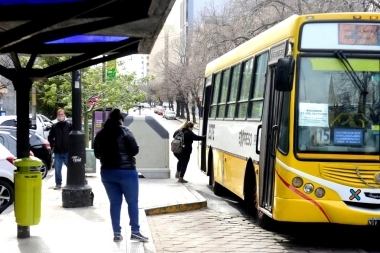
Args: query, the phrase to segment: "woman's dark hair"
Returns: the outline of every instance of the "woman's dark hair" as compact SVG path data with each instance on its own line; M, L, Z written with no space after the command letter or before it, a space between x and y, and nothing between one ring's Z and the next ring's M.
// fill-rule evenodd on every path
M109 119L116 122L117 120L117 122L121 119L124 123L124 119L119 109L113 109L109 115L108 119Z
M124 123L124 118L121 113L119 109L113 109L109 115L107 121L105 123L104 127L118 126L121 125L120 120L119 122L120 118Z

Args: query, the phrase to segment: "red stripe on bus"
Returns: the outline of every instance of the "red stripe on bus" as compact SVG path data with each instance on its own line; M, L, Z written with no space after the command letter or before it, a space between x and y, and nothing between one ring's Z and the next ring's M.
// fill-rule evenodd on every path
M303 198L311 202L316 206L318 207L318 208L324 215L328 221L329 222L331 222L327 215L328 214L324 211L323 207L314 200L309 197L305 194L298 190L294 187L285 181L279 174L276 169L276 173L280 179L286 186L287 187L292 191Z

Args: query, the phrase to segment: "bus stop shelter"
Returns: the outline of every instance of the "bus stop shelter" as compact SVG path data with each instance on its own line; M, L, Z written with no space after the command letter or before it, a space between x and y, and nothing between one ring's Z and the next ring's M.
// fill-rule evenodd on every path
M29 105L31 88L34 81L77 70L128 55L140 53L149 54L162 28L175 0L0 0L0 55L9 54L14 66L0 66L0 75L12 81L16 92L16 110L18 118L17 145L17 158L23 158L29 157ZM42 69L34 68L34 64L40 56L61 56L72 56L67 60ZM30 56L27 63L24 67L20 61L20 55Z

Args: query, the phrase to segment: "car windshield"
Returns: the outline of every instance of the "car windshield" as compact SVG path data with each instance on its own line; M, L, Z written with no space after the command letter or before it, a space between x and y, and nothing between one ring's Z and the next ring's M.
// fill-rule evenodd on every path
M297 148L299 152L340 153L355 153L378 154L379 150L380 103L380 61L375 59L346 58L345 54L333 58L311 57L300 58L300 67L298 73L298 93Z

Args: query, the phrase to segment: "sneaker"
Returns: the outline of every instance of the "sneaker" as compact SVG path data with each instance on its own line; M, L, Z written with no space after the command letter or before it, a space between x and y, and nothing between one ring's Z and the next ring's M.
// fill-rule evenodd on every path
M178 170L175 174L175 178L179 178L179 173Z
M123 240L123 236L120 234L114 234L113 242L114 240L114 242L118 242Z
M61 189L61 185L59 185L57 184L54 188L54 190L58 190Z
M132 233L131 236L131 240L143 242L148 242L149 240L149 238L144 236L139 232L137 233Z
M179 177L178 182L182 183L186 183L189 182L183 179L183 178Z

